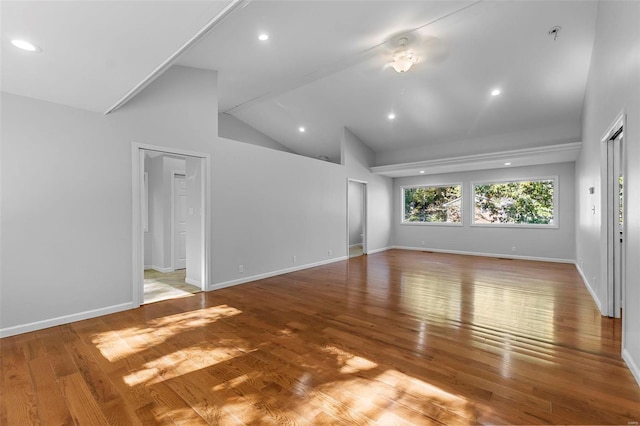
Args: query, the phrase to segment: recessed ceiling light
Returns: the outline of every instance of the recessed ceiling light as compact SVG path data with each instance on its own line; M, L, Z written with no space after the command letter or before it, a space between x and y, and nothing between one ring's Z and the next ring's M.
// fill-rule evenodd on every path
M511 165L511 162L505 162L504 165L507 166Z
M258 39L261 41L265 41L269 39L269 35L263 33L258 36Z
M424 174L426 172L424 170L420 170L419 172L420 174Z
M11 41L12 45L22 50L28 51L31 52L38 52L42 50L37 46L27 41L18 39L14 39L12 40Z
M301 126L298 128L299 132L304 133L306 130L306 128L302 126Z
M500 89L494 89L491 91L491 95L493 96L497 96L500 95L501 91Z
M394 120L396 117L397 116L393 113L389 113L388 115L388 119L390 120Z

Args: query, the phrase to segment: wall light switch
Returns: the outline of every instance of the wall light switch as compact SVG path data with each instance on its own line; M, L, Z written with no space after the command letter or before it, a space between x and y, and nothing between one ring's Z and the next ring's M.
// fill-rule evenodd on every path
M194 210L193 208L189 208L188 210L188 214L192 216L194 215Z

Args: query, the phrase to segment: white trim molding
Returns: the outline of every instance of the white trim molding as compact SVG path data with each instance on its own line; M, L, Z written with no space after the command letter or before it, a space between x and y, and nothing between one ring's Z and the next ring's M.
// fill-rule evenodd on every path
M640 368L636 362L633 359L631 355L627 350L628 349L623 349L622 353L622 357L625 362L639 386L640 386Z
M440 174L476 170L501 169L505 168L505 162L511 163L508 167L517 167L535 165L559 163L576 161L581 151L582 142L570 143L498 152L455 157L398 164L371 167L370 171L375 174L391 177L423 176L433 174Z
M592 288L584 273L578 264L574 261L576 268L580 275L585 286L593 299L601 314L604 316L608 315L603 311L603 305L595 292Z
M255 281L289 273L325 265L349 259L346 255L339 257L317 262L307 264L290 268L283 269L242 278L223 282L210 285L207 291L211 291Z
M44 320L29 323L0 329L0 338L2 338L43 329L74 322L97 317L136 308L131 301L126 303L120 304L62 316Z
M418 251L439 253L463 255L484 257L501 258L519 260L525 260L546 262L575 264L575 261L572 259L548 258L543 257L525 256L507 254L493 253L477 252L443 249L439 249L424 247L398 246L392 246L391 249Z

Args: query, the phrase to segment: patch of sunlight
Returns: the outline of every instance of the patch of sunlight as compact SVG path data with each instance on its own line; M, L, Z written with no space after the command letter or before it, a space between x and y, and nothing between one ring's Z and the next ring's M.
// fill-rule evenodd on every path
M474 416L474 412L467 400L463 397L446 391L437 386L395 370L391 369L385 371L376 377L376 381L389 385L396 389L397 393L395 400L399 402L403 402L416 399L425 401L432 405L438 406L465 418L470 418Z
M341 365L339 372L345 374L353 374L358 372L370 370L379 366L376 363L342 350L333 346L327 346L323 348L323 352L335 355L337 363Z
M245 383L249 380L249 376L245 373L244 375L236 377L232 379L225 381L225 382L211 388L215 391L220 391L226 389L233 388L237 386L239 386Z
M113 330L95 334L92 338L92 342L107 360L114 362L147 349L151 346L161 344L171 337L186 331L205 326L221 319L241 314L241 310L225 305L212 307L174 314L150 320L142 326L131 327L119 330Z
M123 378L124 382L130 386L157 384L167 380L197 371L219 363L225 362L238 356L246 354L246 351L232 347L219 347L212 343L202 346L197 346L181 349L148 362L142 365L140 369L132 372Z

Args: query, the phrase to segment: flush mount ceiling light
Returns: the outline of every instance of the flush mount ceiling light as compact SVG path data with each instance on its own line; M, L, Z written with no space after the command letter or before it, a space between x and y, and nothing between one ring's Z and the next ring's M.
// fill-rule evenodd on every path
M390 64L396 72L401 73L407 72L411 68L413 64L417 63L418 59L416 54L407 49L406 45L408 41L408 39L404 37L399 40L400 48L393 53L392 58L393 60Z
M306 128L302 126L301 125L298 129L300 133L304 133L306 130Z
M31 52L40 52L41 50L38 46L25 40L18 39L14 39L10 41L12 45L19 49Z
M501 90L496 88L491 91L491 94L492 96L496 96L500 95L501 91Z
M267 34L260 34L258 37L259 40L262 41L267 41L269 39L269 35Z
M389 113L388 115L388 119L390 120L394 120L396 117L397 116L393 113Z

